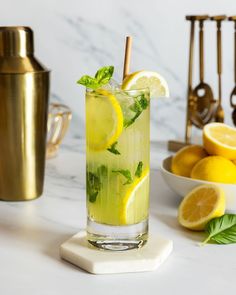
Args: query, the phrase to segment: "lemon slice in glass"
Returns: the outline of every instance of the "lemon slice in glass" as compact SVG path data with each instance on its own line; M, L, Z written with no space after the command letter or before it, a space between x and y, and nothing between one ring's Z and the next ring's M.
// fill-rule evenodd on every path
M165 97L169 97L169 88L167 83L165 79L159 74L157 72L149 71L141 70L143 71L138 71L131 74L127 76L124 80L122 84L122 89L127 90L134 89L138 89L149 88L150 92L150 97L152 98Z
M108 91L103 89L99 89L94 92L87 92L86 99L86 135L88 147L93 150L98 151L104 150L110 147L113 143L117 141L122 131L123 127L123 116L122 111L120 105L115 96Z
M147 212L148 212L149 202L148 195L149 197L149 169L145 169L147 170L144 170L141 177L140 178L136 178L132 184L130 186L126 193L122 203L120 216L121 224L126 224L124 225L138 223L146 219L149 216L146 216Z
M223 215L225 211L225 196L224 192L220 187L213 185L201 185L192 190L183 200L180 205L178 212L178 220L181 225L189 229L194 230L203 230L208 222L215 217L219 217Z

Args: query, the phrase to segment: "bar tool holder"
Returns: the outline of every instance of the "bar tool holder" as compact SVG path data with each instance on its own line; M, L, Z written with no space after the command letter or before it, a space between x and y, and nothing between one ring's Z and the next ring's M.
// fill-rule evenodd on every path
M209 15L190 15L186 16L186 21L190 21L190 37L189 54L188 75L187 98L186 116L185 137L185 142L175 141L172 140L168 142L168 150L172 151L176 151L190 143L191 136L192 132L192 127L203 128L204 125L212 120L214 112L214 106L215 102L212 91L210 86L204 82L204 32L203 30L204 22L209 19ZM199 24L199 65L200 81L197 87L193 88L193 80L194 60L193 62L194 54L195 24L197 21Z
M190 38L189 55L188 76L187 99L186 116L185 137L185 141L168 141L168 150L172 151L176 151L183 147L191 143L192 128L193 126L197 128L202 129L204 125L210 122L224 122L224 111L222 105L222 84L221 80L222 70L222 51L221 28L221 22L227 19L227 15L219 15L210 17L207 15L188 15L185 20L190 21ZM209 19L216 22L217 28L217 64L218 86L218 99L214 100L213 92L210 86L204 82L204 56L203 23ZM198 86L193 89L192 83L193 79L194 62L193 61L194 51L195 23L199 22L199 60L200 82ZM235 27L235 46L235 87L231 93L230 102L231 106L234 108L232 116L235 126L236 124L236 105L233 101L233 96L236 95L236 16L233 16L228 19L234 21Z

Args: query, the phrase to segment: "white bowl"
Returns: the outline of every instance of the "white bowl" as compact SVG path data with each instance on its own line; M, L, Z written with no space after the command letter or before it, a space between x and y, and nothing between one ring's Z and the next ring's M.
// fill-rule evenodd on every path
M213 184L221 187L224 191L226 195L226 208L227 212L229 212L236 213L236 184L226 184L206 181L193 179L181 176L176 175L171 172L171 163L172 157L167 157L162 163L161 172L162 176L167 184L174 192L183 197L188 193L194 188L197 186L204 184Z

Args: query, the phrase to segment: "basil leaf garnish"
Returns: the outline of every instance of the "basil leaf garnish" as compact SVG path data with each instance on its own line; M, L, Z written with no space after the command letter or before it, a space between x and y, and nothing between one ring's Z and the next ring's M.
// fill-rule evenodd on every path
M113 75L114 69L114 67L112 66L107 66L100 68L97 72L96 71L95 78L100 86L107 84L110 80Z
M114 71L114 67L112 66L106 66L101 68L96 72L95 77L93 77L86 75L82 76L77 82L77 83L82 85L88 88L95 90L100 87L108 83L112 77Z

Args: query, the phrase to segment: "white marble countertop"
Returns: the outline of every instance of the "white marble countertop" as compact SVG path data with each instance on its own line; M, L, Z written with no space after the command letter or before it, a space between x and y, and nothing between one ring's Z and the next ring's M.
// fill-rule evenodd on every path
M47 161L45 188L43 196L37 200L19 203L5 202L0 202L0 295L23 295L97 294L142 294L159 294L163 295L174 294L208 294L222 294L234 291L236 274L236 245L230 245L225 246L211 245L199 248L198 244L203 238L204 234L185 231L177 224L176 215L179 199L165 184L161 178L158 168L162 158L168 155L164 143L158 143L152 144L151 161L152 173L150 223L150 233L158 233L174 241L174 250L169 259L155 272L113 275L91 275L60 259L59 254L59 248L60 244L84 227L86 222L85 195L85 163L84 142L77 140L66 140L57 158Z

